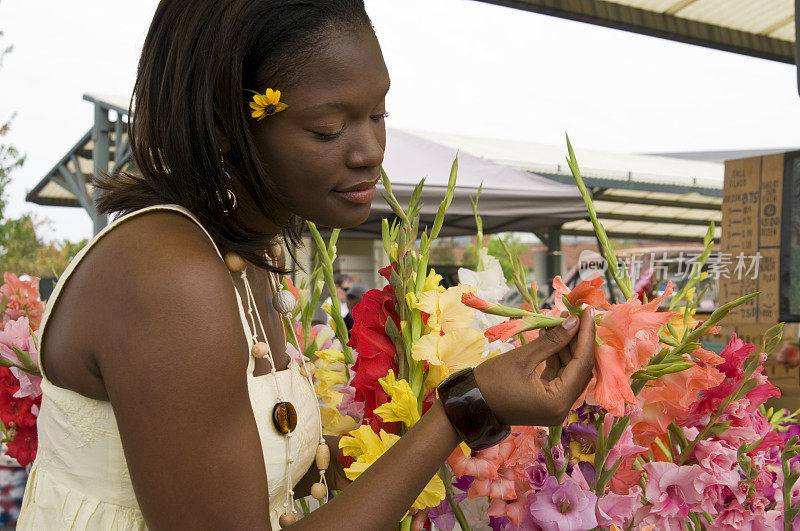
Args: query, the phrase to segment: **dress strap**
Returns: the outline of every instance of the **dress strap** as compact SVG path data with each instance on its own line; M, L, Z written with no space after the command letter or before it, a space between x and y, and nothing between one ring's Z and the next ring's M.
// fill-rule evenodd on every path
M48 299L39 330L40 343L39 348L41 354L43 347L41 341L44 337L45 327L59 295L66 284L69 278L82 259L97 242L106 234L129 219L147 212L162 210L175 211L183 214L197 224L210 240L218 256L223 260L220 251L210 234L195 216L187 208L174 204L161 204L151 206L138 210L117 218L105 227L85 246L81 249L69 264L58 280L51 295ZM248 348L252 347L253 340L240 295L231 281L233 290L236 296L240 317L248 344ZM43 363L40 363L40 369L45 380ZM248 372L253 371L248 366Z

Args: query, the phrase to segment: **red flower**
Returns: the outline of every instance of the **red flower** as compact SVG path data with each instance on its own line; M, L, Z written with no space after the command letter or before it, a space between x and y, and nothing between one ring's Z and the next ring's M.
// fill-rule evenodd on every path
M566 294L568 302L571 306L579 308L585 303L595 308L609 309L610 306L605 297L602 287L604 282L602 276L595 275L590 278L579 283L574 289L570 290L563 282L560 276L556 276L553 280L553 286L557 294L556 301L556 306L560 307L563 303L561 296Z
M293 282L290 278L286 277L285 280L286 285L286 289L293 294L296 300L299 299L299 288L295 286Z
M385 267L378 270L378 273L382 276L389 282L392 270L398 271L398 266L397 262L392 262L390 265Z
M390 369L397 373L396 350L392 341L385 331L387 320L391 319L399 330L400 319L396 312L396 301L392 287L387 285L383 290L371 290L366 293L359 304L353 308L354 325L350 333L351 339L348 345L356 350L358 354L353 370L355 374L350 385L355 389L354 400L364 403L364 424L370 425L377 433L382 428L388 432L397 433L400 423L385 423L377 416L373 414L374 409L388 401L388 396L379 384L378 379L385 377Z
M35 425L28 427L18 427L15 429L16 433L12 441L7 444L7 455L15 459L22 466L26 466L35 459L37 452L38 445L37 440L37 430Z
M462 295L462 303L467 306L473 308L477 310L484 311L493 307L494 305L478 297L474 293L468 292L463 294Z
M488 341L493 342L499 340L504 342L507 341L527 328L527 324L521 319L513 319L490 327L486 330L484 334Z

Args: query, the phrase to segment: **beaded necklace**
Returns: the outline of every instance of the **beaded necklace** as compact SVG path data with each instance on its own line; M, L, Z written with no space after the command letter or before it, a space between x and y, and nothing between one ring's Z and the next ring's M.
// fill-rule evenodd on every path
M285 399L277 376L276 366L267 339L266 333L246 272L247 263L236 253L228 252L223 259L231 272L240 274L245 289L248 317L254 343L251 349L251 355L255 358L264 358L268 360L273 377L277 402L273 408L272 415L273 426L279 434L284 435L287 466L286 470L287 492L279 522L282 529L297 521L294 503L294 484L291 474L293 432L297 425L297 413L295 407ZM275 273L267 272L273 308L280 314L284 332L284 344L287 344L286 329L291 332L295 345L298 343L291 320L296 304L295 296L283 288ZM330 451L323 437L321 414L317 403L317 415L320 431L320 438L314 459L320 473L320 480L311 486L311 495L321 503L328 497L328 488L325 473L330 463ZM276 265L284 252L279 243L273 241L267 249L265 256ZM314 364L308 361L301 364L300 373L305 377L316 397L313 384ZM258 339L260 330L261 340Z

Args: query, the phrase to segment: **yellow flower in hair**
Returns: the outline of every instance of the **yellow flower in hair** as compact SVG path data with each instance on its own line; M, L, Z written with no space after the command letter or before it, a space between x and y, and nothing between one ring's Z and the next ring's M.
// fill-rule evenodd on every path
M281 93L280 91L267 88L264 94L255 94L249 104L251 109L251 117L260 120L266 116L270 116L276 113L286 109L288 105L280 101Z

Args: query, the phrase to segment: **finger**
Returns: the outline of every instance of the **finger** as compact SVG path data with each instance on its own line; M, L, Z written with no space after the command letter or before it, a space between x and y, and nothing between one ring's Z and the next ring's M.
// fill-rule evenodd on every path
M575 340L574 338L568 346L560 350L558 354L559 361L561 366L566 366L569 362L572 357L572 353L570 346Z
M426 509L419 511L413 515L411 525L411 531L422 531L428 516L429 510L427 507Z
M570 341L578 332L580 320L575 315L570 315L558 326L543 331L537 339L527 345L529 353L533 354L533 365L536 366L550 356L557 353L568 345Z
M595 332L594 309L587 308L583 313L574 350L572 350L572 358L563 371L562 378L569 393L577 395L583 391L590 381L595 359Z
M540 376L542 380L546 381L550 381L556 377L558 372L561 368L560 363L557 356L553 355L546 359L545 364L545 368Z

